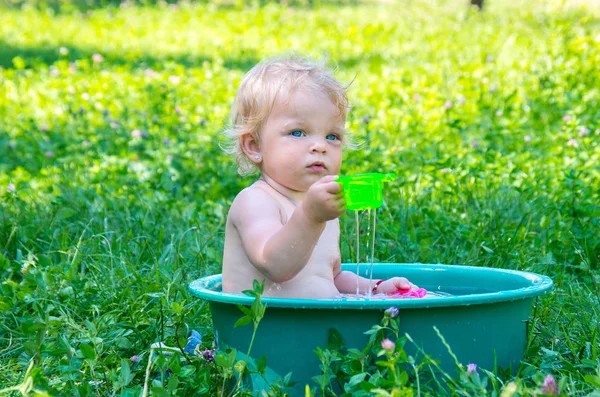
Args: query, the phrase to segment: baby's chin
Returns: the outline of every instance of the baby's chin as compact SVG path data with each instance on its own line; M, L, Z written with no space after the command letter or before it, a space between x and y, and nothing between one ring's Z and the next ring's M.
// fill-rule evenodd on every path
M321 175L311 175L298 178L293 177L283 178L275 176L270 178L279 185L293 191L301 192L305 192L315 183L322 178L325 174Z
M327 175L331 175L328 173L321 173L317 174L311 175L305 178L304 179L302 183L298 182L296 185L298 191L307 191L310 187L311 186Z

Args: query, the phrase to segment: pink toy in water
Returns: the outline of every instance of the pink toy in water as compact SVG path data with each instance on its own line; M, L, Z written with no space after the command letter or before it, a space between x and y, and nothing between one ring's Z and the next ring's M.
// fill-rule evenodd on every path
M426 296L427 292L424 288L420 288L413 290L414 289L398 290L394 293L388 294L385 295L390 298L407 298L411 297L416 298L422 298Z

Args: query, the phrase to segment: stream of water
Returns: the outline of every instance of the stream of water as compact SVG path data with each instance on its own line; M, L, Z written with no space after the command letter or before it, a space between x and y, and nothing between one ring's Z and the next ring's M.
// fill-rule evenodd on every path
M367 215L366 246L367 257L365 262L370 264L365 271L364 276L369 278L369 285L366 293L361 293L360 289L359 278L357 278L356 289L356 294L340 294L333 299L365 300L372 299L392 299L384 294L372 294L373 283L374 258L377 218L377 209L368 209L362 212L362 216ZM358 210L355 210L355 217L356 271L356 275L360 276L360 233L361 235L360 215ZM434 297L441 298L454 296L452 294L440 291L428 291L426 297ZM372 232L371 229L371 214L373 214L372 221ZM396 296L393 299L399 299Z
M371 209L367 209L367 229L366 238L367 264L370 260L370 266L365 272L365 276L369 275L369 285L367 293L367 298L371 297L373 275L374 254L376 230L377 210L376 208L373 212L373 225L372 236L371 233ZM356 272L357 276L360 276L360 226L359 211L355 210L355 217L356 251ZM360 291L359 278L357 278L356 289L356 295L360 295ZM370 258L368 255L370 247Z

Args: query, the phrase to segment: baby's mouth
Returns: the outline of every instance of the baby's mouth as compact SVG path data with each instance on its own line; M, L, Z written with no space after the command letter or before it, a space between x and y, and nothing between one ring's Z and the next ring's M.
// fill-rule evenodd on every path
M324 163L322 162L313 162L315 163L311 163L307 168L308 168L313 171L320 172L320 171L324 171L327 169Z

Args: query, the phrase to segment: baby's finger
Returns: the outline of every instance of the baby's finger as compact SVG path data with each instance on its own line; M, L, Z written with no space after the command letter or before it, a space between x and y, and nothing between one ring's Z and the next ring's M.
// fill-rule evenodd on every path
M337 183L332 181L328 183L327 183L325 187L326 192L330 193L331 194L335 194L339 193L342 189L339 183Z
M336 207L341 211L346 211L346 209L345 200L341 199L340 201L339 199L335 201Z
M393 281L396 288L405 290L406 289L411 289L413 286L413 284L409 282L406 278L400 277L396 277Z
M323 177L316 183L326 184L338 179L338 175L327 175Z

